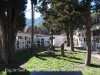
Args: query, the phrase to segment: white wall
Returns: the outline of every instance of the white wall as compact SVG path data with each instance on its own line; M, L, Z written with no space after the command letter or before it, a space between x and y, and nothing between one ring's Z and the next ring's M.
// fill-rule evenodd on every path
M15 50L19 50L27 48L31 48L31 35L28 33L21 32L17 33L17 34L15 46ZM36 37L37 36L34 36L34 40Z
M98 24L99 25L95 25L91 27L91 45L91 49L96 51L99 52L100 52L100 43L99 43L95 41L94 40L98 38L100 38L100 34L99 36L93 36L93 32L92 31L95 30L100 29L100 25ZM83 48L87 49L86 48L87 45L86 42L85 40L84 42L84 37L86 41L86 39L86 29L84 29L76 32L81 33L82 33L82 37L81 35L82 39Z
M31 34L29 33L24 32L21 32L17 33L17 35L15 45L15 50L19 50L29 48L31 48ZM34 42L37 47L38 45L37 41L40 41L39 45L40 43L40 47L42 45L41 40L42 39L44 39L44 46L49 46L51 44L47 41L49 41L49 37L51 36L47 36L41 37L43 36L39 37L36 37L38 36L34 35Z
M40 41L40 46L42 41L41 39L44 39L44 46L47 46L45 47L50 46L50 45L49 41L50 42L49 38L51 37L49 36L38 36L36 42L36 46L38 46L37 40L38 41Z
M53 45L57 44L60 45L65 42L63 41L66 41L67 37L65 36L57 35L52 36L56 38L53 39Z
M15 50L20 50L28 48L31 48L31 34L29 33L23 32L19 32L17 35L15 45ZM49 39L51 36L51 35L38 36L34 35L34 42L37 47L40 45L41 47L43 44L41 39L44 39L44 45L45 47L50 46L51 42L50 44L51 41ZM56 38L54 39L53 40L53 45L58 44L60 45L65 42L63 41L66 41L66 36L56 35L52 36L54 37ZM37 42L38 40L39 42L40 43Z

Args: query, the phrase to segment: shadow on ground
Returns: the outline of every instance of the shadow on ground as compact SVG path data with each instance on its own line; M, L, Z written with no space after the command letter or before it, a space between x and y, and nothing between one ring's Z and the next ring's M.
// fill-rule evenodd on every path
M100 65L94 64L90 64L90 67L100 68Z
M77 60L81 60L83 59L79 58L68 56L62 56L66 58L61 58L57 56L58 57L53 57L59 59L60 60L64 60L76 63L83 64L85 63L83 63L78 61L68 60L70 59L68 58Z
M8 74L6 75L29 75L30 72L29 71L24 69L19 66L23 64L27 61L21 60L16 60L11 63L7 64L6 64L2 62L0 62L0 71L4 71ZM1 66L2 66L2 67L1 68Z
M87 50L82 47L74 47L75 49L84 50L84 51Z
M30 72L27 70L20 67L21 66L25 64L32 56L33 58L32 54L28 53L31 51L22 51L24 52L19 52L15 54L15 60L12 60L14 61L8 64L5 64L1 59L0 64L0 72L4 71L3 72L5 71L7 74L8 75L29 75ZM26 57L26 55L27 55L27 56ZM2 75L2 74L1 73L1 75Z
M67 56L66 55L61 57L59 56L55 56L49 55L51 56L35 56L38 58L45 61L46 60L48 60L43 57L48 57L49 58L50 57L61 60L64 60L76 63L83 64L85 64L76 60L83 60L83 59L75 57ZM68 59L73 59L77 61L70 60ZM63 57L65 58L62 58Z

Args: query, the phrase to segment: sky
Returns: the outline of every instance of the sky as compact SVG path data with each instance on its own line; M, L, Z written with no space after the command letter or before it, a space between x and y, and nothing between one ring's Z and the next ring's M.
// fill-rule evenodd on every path
M26 18L31 19L31 0L28 0L26 11L26 15L25 13L26 17ZM35 19L41 16L39 12L35 12L34 16L35 15L34 17Z

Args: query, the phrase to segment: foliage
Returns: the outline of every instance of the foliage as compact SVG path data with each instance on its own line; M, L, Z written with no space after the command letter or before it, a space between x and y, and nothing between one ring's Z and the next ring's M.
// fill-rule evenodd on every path
M86 59L87 65L89 65L91 60L91 31L90 27L91 29L90 22L90 10L92 11L96 11L96 12L100 10L100 0L80 0L82 1L76 0L65 0L67 1L63 0L64 1L60 0L59 1L57 0L46 0L48 1L51 2L50 7L51 8L47 8L48 5L48 2L47 3L44 1L43 1L44 3L43 4L44 6L40 5L43 7L40 7L40 11L42 11L42 13L45 17L46 15L46 19L45 19L47 23L45 24L48 25L48 23L52 25L48 27L55 30L59 28L59 25L61 29L67 31L70 29L71 46L71 48L73 48L73 33L72 33L74 29L78 28L80 24L81 25L86 25L86 31L88 35L87 36L87 55ZM46 13L47 15L44 14ZM94 2L94 6L93 4ZM47 6L45 6L46 4ZM70 49L72 50L74 49Z
M0 39L0 43L1 47L0 45L1 54L5 63L7 63L11 62L13 58L14 50L16 35L18 31L19 30L23 30L25 26L25 14L24 12L26 8L26 5L27 1L25 0L0 0L0 24L2 33L1 35L2 39Z
M23 4L26 4L28 2L22 0L20 1L20 0L13 0L11 1L11 0L8 1L1 0L1 2L0 2L0 13L1 15L0 15L0 19L1 21L0 21L1 24L0 24L2 28L2 23L4 26L3 27L6 27L6 25L4 24L4 22L9 23L10 22L10 19L9 18L11 18L11 20L14 25L13 27L13 29L17 29L17 30L23 30L25 26L25 14L24 11L25 11L26 5L23 6ZM5 19L5 21L3 21ZM9 14L7 15L7 14ZM19 9L20 8L20 9ZM11 14L11 15L10 15ZM11 17L10 16L11 16Z
M99 20L100 16L100 13L94 12L92 13L91 14L91 24L94 24L100 22Z
M51 29L56 30L60 31L59 30L61 29L65 31L69 30L68 26L69 27L71 25L75 28L73 29L82 28L86 23L86 18L85 20L86 16L86 0L80 0L82 1L76 0L68 0L64 1L58 0L60 1L56 0L52 1L54 0L42 0L42 1L41 5L37 7L38 11L40 11L44 17L44 22L45 20L44 25L46 26L47 24L47 26L51 31ZM99 12L98 8L99 9L100 9L99 6L100 3L99 0L95 1L97 0L91 0L91 11L95 11Z
M79 12L79 7L81 7L81 5L77 0L71 1L72 0L68 1L69 0L63 1L58 0L60 1L57 0L53 1L51 0L46 1L48 2L43 2L39 8L38 6L38 8L43 15L45 17L43 18L45 22L43 23L48 26L49 29L58 30L58 31L61 30L67 31L70 29L68 28L71 24L73 27L77 27L81 24L84 23L84 15L80 10ZM50 7L47 6L51 5L50 6Z
M49 34L48 30L44 25L40 24L37 26L35 24L34 29L34 33L37 34L39 33L44 34ZM25 32L32 32L32 26L30 25L26 28Z

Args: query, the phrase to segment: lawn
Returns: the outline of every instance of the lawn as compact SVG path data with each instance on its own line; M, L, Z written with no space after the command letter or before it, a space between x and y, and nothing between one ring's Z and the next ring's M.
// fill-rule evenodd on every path
M84 66L85 58L86 57L86 53L83 52L75 49L76 50L75 52L71 52L68 50L69 48L65 50L65 55L64 57L60 56L50 57L45 57L41 56L35 57L37 56L32 56L30 53L30 51L25 51L20 53L16 53L15 55L15 59L18 60L20 59L21 61L25 61L23 62L19 65L18 66L19 68L24 69L29 73L25 74L20 74L23 75L27 75L32 71L81 71L83 75L100 75L100 71L99 73L100 67L100 60L94 57L92 57L92 65L90 66ZM0 73L0 75L1 75L2 72L2 75L6 75L5 69L4 71L3 69Z

